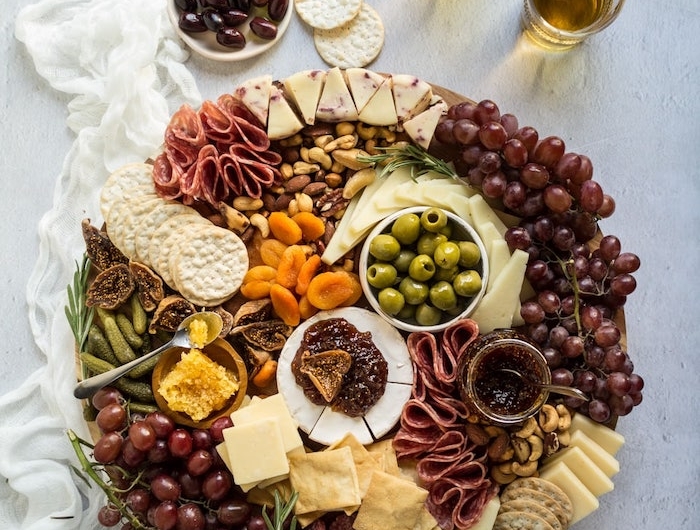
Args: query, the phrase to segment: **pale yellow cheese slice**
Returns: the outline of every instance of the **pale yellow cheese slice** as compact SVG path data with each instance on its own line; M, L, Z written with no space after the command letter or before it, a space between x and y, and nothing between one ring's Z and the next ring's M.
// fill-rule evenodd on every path
M316 110L316 120L331 122L352 121L358 121L358 114L352 96L345 82L342 72L337 66L328 70L325 83Z
M560 462L564 463L579 479L590 492L597 497L614 490L614 484L606 474L578 447L570 446L561 451L557 454L553 458L540 468L540 473L546 473L546 470L554 466Z
M368 102L359 113L359 120L369 125L384 126L394 125L398 122L393 100L392 87L392 79L388 76Z
M470 528L470 530L492 530L501 505L499 496L495 496L485 506L480 519L477 523Z
M470 206L475 226L477 226L491 222L501 235L502 237L508 229L494 209L490 207L484 198L479 194L475 194L470 197Z
M578 430L583 431L586 435L597 443L610 454L614 456L622 446L625 440L623 435L616 431L591 419L583 414L575 414L572 419L572 424L570 429L572 433Z
M301 130L304 126L287 101L280 89L273 85L271 91L269 107L267 133L270 139L275 140L285 138L293 135Z
M580 448L608 477L612 477L619 472L620 467L619 461L589 437L582 430L578 430L571 433L570 446Z
M570 468L563 462L558 462L540 474L540 478L550 481L560 487L569 497L573 505L573 515L570 524L572 525L594 512L599 506L599 502L596 496L587 488Z
M238 97L253 115L260 120L263 126L267 125L269 105L272 83L272 75L263 75L246 80L234 89L234 95Z
M325 81L326 77L326 71L320 70L304 70L291 75L283 81L284 88L296 106L302 118L306 124L311 125L315 124L316 110Z
M492 288L495 281L502 271L511 256L510 250L505 240L499 238L491 241L490 245L487 248L489 263L489 276L487 290Z
M354 67L356 68L349 68L345 70L345 76L357 110L360 114L369 101L385 80L385 77L378 73L364 68Z
M403 122L410 119L425 110L429 105L433 94L430 84L410 74L395 74L393 77L393 89L394 101L398 119Z
M443 108L439 105L435 105L430 107L416 116L404 122L403 125L404 130L415 143L427 150L432 140L436 128L443 113Z

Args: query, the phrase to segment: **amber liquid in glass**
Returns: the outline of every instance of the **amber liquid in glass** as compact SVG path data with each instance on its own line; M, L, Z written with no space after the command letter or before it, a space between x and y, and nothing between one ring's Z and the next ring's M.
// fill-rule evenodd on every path
M533 0L534 5L541 16L551 25L563 31L577 31L587 27L594 23L605 11L605 6L606 2L603 0Z

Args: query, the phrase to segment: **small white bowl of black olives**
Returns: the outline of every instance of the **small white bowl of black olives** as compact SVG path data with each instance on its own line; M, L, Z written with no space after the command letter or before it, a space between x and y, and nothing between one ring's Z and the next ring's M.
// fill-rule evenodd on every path
M484 245L477 233L466 221L449 211L434 207L419 206L403 209L389 216L375 226L364 241L360 256L359 275L365 296L374 310L397 328L410 332L419 331L437 332L443 330L455 321L470 316L485 293L489 274L488 258Z

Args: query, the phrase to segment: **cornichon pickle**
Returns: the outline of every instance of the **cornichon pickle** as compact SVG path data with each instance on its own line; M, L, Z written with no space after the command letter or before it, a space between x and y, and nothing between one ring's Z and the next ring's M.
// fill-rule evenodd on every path
M103 326L106 337L110 344L115 355L121 364L123 364L135 359L136 355L132 348L124 337L116 321L114 314L101 308L97 308L98 314Z
M81 352L79 356L82 364L87 367L88 370L91 374L96 375L103 373L115 368L115 365L108 362L95 356L90 353L86 352Z
M152 412L159 410L157 406L149 403L143 403L132 401L128 402L128 406L130 413L136 413L146 415Z
M134 380L124 377L114 381L113 386L114 386L123 393L135 399L140 402L152 403L155 402L152 389L150 384Z
M137 294L133 294L130 300L130 304L132 316L132 324L133 328L137 334L142 335L147 331L148 323L147 313L145 312Z
M160 358L160 354L153 357L143 362L128 372L128 376L134 379L137 379L146 375L152 371Z
M115 365L120 364L105 336L100 328L97 324L93 323L89 330L86 348L90 353L103 360Z
M137 349L141 348L143 344L143 340L139 334L135 330L130 319L124 313L116 313L115 319L120 330L124 338L133 349Z

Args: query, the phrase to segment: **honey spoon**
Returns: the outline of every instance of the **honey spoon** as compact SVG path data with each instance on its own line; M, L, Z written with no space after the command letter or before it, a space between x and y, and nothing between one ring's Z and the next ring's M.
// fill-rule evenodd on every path
M582 391L576 388L562 385L550 384L541 383L528 378L516 370L508 368L500 368L496 371L509 373L515 375L525 382L532 385L549 391L557 394L564 395L580 399L585 401L589 401L589 397Z
M219 314L213 312L204 311L195 313L185 318L178 327L171 340L154 350L134 360L103 373L87 378L76 385L73 394L77 399L90 398L100 389L108 385L126 374L134 368L147 360L172 347L190 348L194 347L201 348L215 340L221 332L224 324ZM190 325L196 320L203 321L207 327L207 335L204 343L194 344L190 336Z

